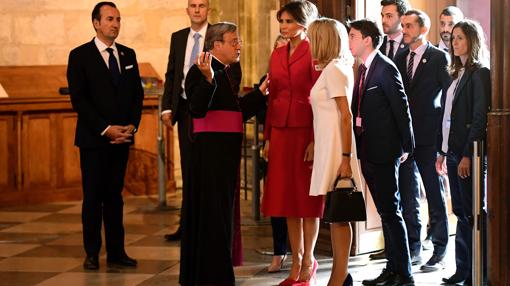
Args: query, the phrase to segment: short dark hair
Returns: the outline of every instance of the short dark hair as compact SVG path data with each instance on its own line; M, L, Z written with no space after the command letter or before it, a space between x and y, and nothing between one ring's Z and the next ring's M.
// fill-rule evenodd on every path
M312 3L306 0L299 0L295 1L291 1L280 8L277 13L277 19L280 20L283 12L287 12L289 14L295 19L297 23L305 27L306 28L313 21L318 18L319 13L316 6Z
M96 20L100 21L101 17L100 11L101 7L105 6L109 6L115 8L117 8L115 4L112 2L100 2L98 3L97 3L92 11L92 21Z
M226 33L231 32L235 32L237 31L237 27L234 23L226 22L221 22L208 26L206 34L204 44L204 49L207 51L211 51L214 46L214 42L219 41L223 41L223 35Z
M424 26L430 29L431 25L431 21L429 16L424 12L420 10L416 9L413 9L409 10L404 14L405 16L416 15L418 19L418 24L419 22L420 27L424 27Z
M464 17L462 10L455 6L446 6L448 7L444 8L440 14L441 17L441 15L448 16L452 16L460 18L458 19L463 19Z
M374 21L367 19L363 19L355 21L354 21L347 24L349 32L351 28L353 28L361 32L363 38L370 37L372 40L372 44L374 49L377 49L382 39L382 33L378 26Z
M383 6L396 5L399 16L401 16L408 11L411 7L407 0L383 0L380 2L381 6Z

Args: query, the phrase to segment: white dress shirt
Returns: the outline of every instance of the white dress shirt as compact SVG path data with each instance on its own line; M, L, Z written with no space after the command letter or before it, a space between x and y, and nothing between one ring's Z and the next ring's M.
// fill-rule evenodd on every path
M412 78L414 78L415 73L418 66L424 53L425 53L428 43L429 42L426 42L424 43L414 50L410 50L408 55L407 56L407 61L406 59L407 64L407 68L409 65L410 53L413 52L415 53L414 58L413 65L413 69Z
M387 43L385 49L385 55L388 55L390 48L390 40L394 40L395 41L393 44L393 57L395 57L403 39L403 35L401 32L399 35L394 38L389 38L391 37L387 36Z
M94 42L104 60L107 67L109 68L109 52L105 49L109 48L113 48L113 53L117 61L119 72L120 74L121 72L120 62L118 50L114 42L110 47L108 46L96 37L95 36L94 41Z
M439 45L438 43L438 48L447 52L449 51L449 47L442 41L444 40L440 40Z
M442 142L441 151L447 154L448 150L448 143L450 131L451 123L451 114L452 106L456 91L462 77L464 73L464 68L459 71L458 77L451 84L447 91L446 99L445 104L445 109L442 121Z
M365 80L367 76L372 62L373 62L374 58L378 51L376 48L375 50L371 52L365 61L364 64L366 68L365 75Z
M188 36L185 55L183 73L183 79L181 83L181 85L183 89L183 94L181 95L184 99L188 99L187 98L185 94L184 87L185 80L188 72L191 67L190 62L191 55L194 44L194 40L195 41L193 36L197 33L198 33L202 36L199 38L199 53L203 51L205 41L205 37L208 25L204 25L199 31L194 31L194 30L190 28L190 32Z

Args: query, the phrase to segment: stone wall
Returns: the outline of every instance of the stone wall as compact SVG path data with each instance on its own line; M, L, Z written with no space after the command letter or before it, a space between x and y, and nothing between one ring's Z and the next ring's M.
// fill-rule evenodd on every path
M66 64L71 49L92 39L95 34L91 21L91 10L98 0L21 0L11 1L1 0L0 6L0 66L33 65L53 65ZM188 0L114 0L121 13L121 31L117 41L136 50L139 62L150 62L162 78L165 74L171 33L190 25L185 10ZM211 0L211 8L210 19L212 23L219 21L232 21L238 23L244 42L243 53L243 86L251 86L265 71L272 41L269 34L269 10L279 8L278 0L220 0Z
M98 1L92 0L16 0L16 1L0 1L0 65L49 65L67 64L68 54L71 49L92 39L95 34L91 21L91 10ZM121 0L116 2L121 14L121 31L117 42L135 49L139 62L150 62L161 76L165 74L171 33L189 25L189 21L185 11L187 0Z

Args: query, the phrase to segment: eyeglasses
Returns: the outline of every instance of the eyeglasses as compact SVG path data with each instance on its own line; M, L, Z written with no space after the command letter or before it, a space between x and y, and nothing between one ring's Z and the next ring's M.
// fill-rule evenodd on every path
M234 39L234 40L227 42L226 43L230 44L233 47L235 47L239 45L242 46L243 42L243 41L238 39ZM223 40L222 40L222 42L226 42Z

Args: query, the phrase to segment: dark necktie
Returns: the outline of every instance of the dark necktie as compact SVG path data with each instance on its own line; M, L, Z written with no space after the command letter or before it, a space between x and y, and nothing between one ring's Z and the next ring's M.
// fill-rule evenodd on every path
M113 50L112 48L108 48L106 49L109 54L109 61L108 59L109 65L109 69L111 73L113 81L115 85L118 85L120 77L120 73L118 63L116 58L114 55Z
M359 80L358 87L358 102L356 119L355 126L355 130L357 135L361 135L363 131L363 130L362 126L356 126L358 125L362 125L360 112L361 110L361 102L363 97L364 89L364 83L365 79L366 67L364 64L360 64L358 72L359 72L358 82Z
M389 45L390 45L389 49L388 54L387 56L391 59L395 58L394 57L394 46L395 40L389 40Z
M416 54L415 52L411 52L410 54L408 66L407 71L407 75L410 83L412 81L413 75L414 57Z

